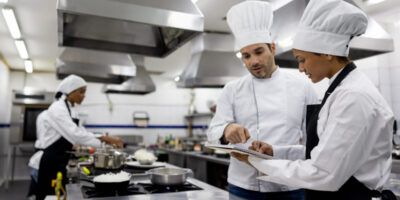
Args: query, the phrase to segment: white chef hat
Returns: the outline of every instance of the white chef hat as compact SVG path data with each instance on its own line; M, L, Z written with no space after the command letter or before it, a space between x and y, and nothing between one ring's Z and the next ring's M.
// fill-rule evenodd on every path
M75 90L85 86L87 86L87 85L86 81L82 78L76 75L69 75L68 77L64 78L58 86L56 92L59 93L67 95L74 91Z
M273 13L271 5L267 2L259 1L246 1L235 5L231 7L227 14L227 22L232 32L235 37L235 50L237 51L241 49L246 46L258 43L270 43L272 42L270 30L273 20Z
M366 14L353 5L341 0L311 0L307 6L300 21L299 28L294 39L293 48L305 51L340 56L348 56L349 52L349 45L350 41L354 36L358 36L365 33L368 24L368 20Z

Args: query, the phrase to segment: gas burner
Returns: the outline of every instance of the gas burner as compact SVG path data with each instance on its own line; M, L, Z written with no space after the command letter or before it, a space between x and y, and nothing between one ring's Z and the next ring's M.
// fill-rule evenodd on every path
M147 190L149 194L159 193L178 192L188 191L195 190L201 190L203 189L190 183L186 182L186 183L182 185L172 186L166 186L156 185L149 183L139 183L136 185L142 186L146 192Z
M130 184L126 190L120 191L99 191L94 188L96 187L90 186L81 186L81 190L84 198L105 197L126 196L140 194L149 194L162 193L179 192L197 190L201 190L203 189L190 183L186 182L185 184L177 186L162 186L156 185L149 183L144 183Z
M112 191L99 191L95 189L95 187L86 186L82 186L81 189L82 193L84 198L105 197L125 196L139 194L148 194L140 188L133 184L130 184L126 190Z

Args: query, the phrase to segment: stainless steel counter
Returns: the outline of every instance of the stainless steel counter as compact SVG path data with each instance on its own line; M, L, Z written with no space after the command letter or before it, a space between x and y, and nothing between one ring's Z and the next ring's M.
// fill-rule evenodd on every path
M207 155L200 153L202 152L186 151L180 151L176 150L168 149L161 148L160 150L166 151L168 153L172 153L181 154L187 156L191 156L203 159L217 163L227 165L229 165L230 161L230 159L228 158L219 158L214 155Z
M192 178L189 178L187 181L197 186L202 188L204 190L188 191L184 192L164 193L152 194L136 195L113 197L95 198L101 200L117 200L115 199L122 200L152 200L150 199L158 200L160 199L167 200L171 199L176 200L202 200L207 199L220 200L231 199L228 192L202 182ZM80 187L80 184L67 184L66 188L68 196L67 200L84 200ZM142 178L136 181L145 182Z

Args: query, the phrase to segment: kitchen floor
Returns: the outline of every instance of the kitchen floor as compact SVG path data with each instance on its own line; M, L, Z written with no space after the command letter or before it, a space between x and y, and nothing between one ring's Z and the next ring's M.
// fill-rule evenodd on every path
M19 181L15 181L11 184L9 186L8 190L5 189L4 186L0 187L0 199L3 200L23 200L28 199L26 196L29 188L30 180L17 180Z

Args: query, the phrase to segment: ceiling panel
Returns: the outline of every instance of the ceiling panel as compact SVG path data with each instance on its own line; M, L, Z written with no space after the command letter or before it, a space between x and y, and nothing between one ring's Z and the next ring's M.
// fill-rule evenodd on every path
M57 31L56 0L9 0L8 4L14 8L23 36L28 48L28 51L33 61L35 70L48 71L54 71L55 67L54 65L56 57L60 54L60 49L57 44ZM209 31L230 32L224 17L231 6L244 0L198 0L197 4L205 17L205 30ZM362 0L355 0L355 2L363 8L368 13L375 17L377 21L389 23L400 21L400 0L387 0L380 4L372 6L365 6ZM9 64L12 69L24 69L23 60L19 58L17 50L5 24L2 14L0 17L0 51ZM152 65L147 67L151 70L158 71L179 71L182 66L182 61L178 61L176 65L171 64L169 67L162 68L163 61L151 58L146 62ZM165 58L168 63L174 62L170 60L180 59L181 51L171 57Z

